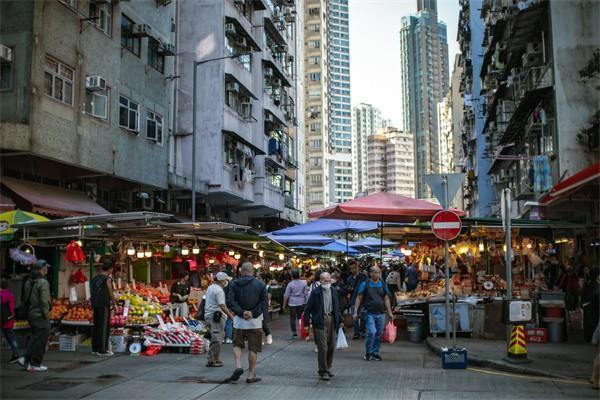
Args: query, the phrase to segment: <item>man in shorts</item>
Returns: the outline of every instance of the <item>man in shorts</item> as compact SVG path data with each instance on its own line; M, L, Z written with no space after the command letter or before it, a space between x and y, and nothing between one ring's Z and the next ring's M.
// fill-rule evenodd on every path
M263 313L267 306L268 298L265 284L255 278L253 264L247 261L242 264L240 278L232 282L231 287L228 293L227 305L234 315L233 326L234 330L233 337L233 346L236 368L231 377L230 381L237 381L243 373L242 362L242 351L245 347L245 342L248 342L248 351L249 369L246 383L255 383L262 380L256 374L257 353L262 352L262 322L264 317Z

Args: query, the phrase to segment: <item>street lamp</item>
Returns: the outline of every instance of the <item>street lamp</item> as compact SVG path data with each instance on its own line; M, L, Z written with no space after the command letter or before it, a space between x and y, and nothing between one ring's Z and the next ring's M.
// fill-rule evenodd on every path
M196 135L196 115L197 93L197 66L210 62L233 58L237 58L243 55L251 54L249 53L238 53L210 59L193 61L193 88L192 111L193 116L192 127L192 189L191 187L192 195L192 222L196 222Z

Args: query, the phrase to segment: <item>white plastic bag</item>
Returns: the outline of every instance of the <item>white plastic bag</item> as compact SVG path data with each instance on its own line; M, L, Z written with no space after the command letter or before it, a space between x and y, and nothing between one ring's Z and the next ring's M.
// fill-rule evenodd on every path
M348 348L349 346L346 339L343 328L341 327L340 326L338 333L336 347L337 350L340 350Z

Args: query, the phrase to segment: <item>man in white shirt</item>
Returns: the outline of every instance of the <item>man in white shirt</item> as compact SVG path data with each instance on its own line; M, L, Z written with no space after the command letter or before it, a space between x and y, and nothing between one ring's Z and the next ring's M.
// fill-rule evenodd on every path
M234 314L233 325L234 330L233 341L236 368L231 377L230 381L237 381L243 373L242 362L242 351L248 341L248 350L249 370L246 383L254 383L262 380L255 375L257 357L257 353L262 351L262 324L264 311L267 307L268 298L265 284L254 277L254 268L251 262L247 261L242 264L240 278L234 281L228 293L227 304Z
M220 359L221 344L223 340L224 330L226 322L226 318L234 318L234 316L227 307L224 289L232 278L223 272L216 273L215 281L207 290L205 297L205 321L210 331L211 336L208 354L208 360L207 367L222 367L223 363Z

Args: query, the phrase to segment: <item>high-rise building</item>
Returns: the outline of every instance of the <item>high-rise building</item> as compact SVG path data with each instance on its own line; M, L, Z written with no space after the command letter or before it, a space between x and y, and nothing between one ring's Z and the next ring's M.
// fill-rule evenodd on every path
M396 128L392 127L387 127L379 130L377 134L371 135L367 137L367 163L368 173L367 192L372 193L382 191L399 194L413 198L415 197L414 162L414 135L400 131Z
M462 132L463 106L464 101L462 95L463 91L461 87L461 77L463 72L462 65L462 54L455 54L454 66L451 75L450 92L452 127L452 161L455 172L465 172L465 163L464 156L465 152L463 148ZM463 191L459 190L454 200L454 206L464 210L463 199Z
M367 181L368 177L367 170L367 138L372 135L376 134L383 126L383 122L380 110L370 104L362 103L357 106L353 107L352 114L352 123L353 147L352 151L353 157L353 181L355 193L362 193L367 191Z
M454 173L453 152L452 107L450 93L437 105L438 117L438 144L439 154L438 156L440 165L439 170L440 173Z
M437 172L439 168L437 105L447 93L449 85L448 72L448 61L447 30L444 22L438 21L436 0L417 0L417 15L404 17L401 24L400 34L401 68L401 80L402 84L400 100L402 105L402 131L411 132L415 134L415 157L417 198L428 198L430 192L424 180L424 175Z
M298 173L299 159L303 158L303 109L301 61L303 57L302 37L304 33L302 5L287 1L268 1L201 0L179 2L179 11L177 82L177 124L172 159L173 185L189 186L192 178L192 165L196 162L198 199L197 214L202 218L226 220L251 225L260 230L274 230L290 222L303 222L302 175ZM196 129L196 159L192 157L192 135L180 134ZM194 72L198 79L196 109L192 108ZM196 127L192 125L196 113Z
M333 200L331 195L333 186L332 163L332 141L330 135L329 81L328 28L327 19L328 11L328 0L304 0L304 82L305 152L305 180L306 184L305 201L307 211L324 208L330 205Z
M333 180L334 188L332 201L338 203L353 199L354 194L353 179L351 98L350 87L349 11L348 0L328 0L329 6L327 15L328 35L327 41L329 56L330 130L331 139L333 144Z

